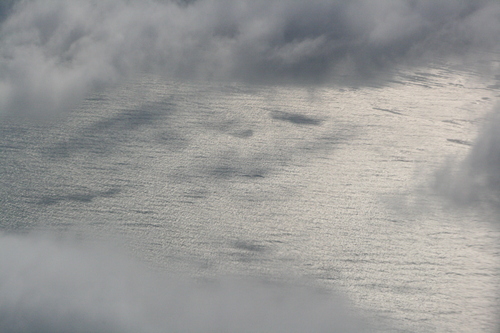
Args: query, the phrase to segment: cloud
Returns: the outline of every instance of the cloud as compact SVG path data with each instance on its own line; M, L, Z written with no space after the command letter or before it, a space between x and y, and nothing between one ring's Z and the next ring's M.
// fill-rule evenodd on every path
M500 134L498 130L500 126L500 106L497 106L486 119L468 155L463 161L458 162L451 160L438 171L435 182L435 189L449 199L458 206L463 207L482 207L497 214L500 206Z
M121 256L116 250L72 240L61 241L37 236L19 236L0 234L0 324L3 332L193 332L362 332L363 327L342 299L303 288L229 279L201 283L153 274L146 268Z
M196 78L278 83L342 83L338 74L348 74L361 80L384 73L400 63L414 63L435 56L454 56L474 50L496 47L500 38L500 2L491 0L438 1L420 0L387 0L374 2L366 0L337 1L313 0L309 2L268 0L200 0L196 1L110 0L93 1L61 0L20 0L0 8L3 18L0 34L0 109L4 112L41 112L60 111L71 107L92 90L117 83L125 77L146 71L174 78Z

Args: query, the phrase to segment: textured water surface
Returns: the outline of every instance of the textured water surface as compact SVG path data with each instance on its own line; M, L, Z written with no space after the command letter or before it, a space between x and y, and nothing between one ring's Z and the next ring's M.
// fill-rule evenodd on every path
M498 324L499 235L487 210L459 209L431 189L439 179L434 175L447 163L458 163L470 150L483 119L498 96L497 82L486 82L480 75L440 65L400 72L389 81L370 86L317 87L271 86L222 83L167 81L149 74L93 95L66 115L45 119L4 116L0 122L0 226L4 232L25 233L39 232L121 243L129 255L147 264L148 269L178 273L193 279L214 280L237 276L268 281L299 283L325 291L342 293L360 315L393 332L494 332ZM266 302L257 297L249 303Z

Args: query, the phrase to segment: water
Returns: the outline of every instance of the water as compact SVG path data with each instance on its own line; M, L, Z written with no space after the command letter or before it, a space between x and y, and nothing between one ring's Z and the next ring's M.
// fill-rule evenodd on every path
M486 114L492 109L499 90L481 74L437 63L429 67L401 70L390 80L367 86L317 87L274 86L168 80L146 74L90 96L70 113L51 118L2 117L0 137L1 256L0 293L0 318L11 331L31 330L62 331L215 331L359 331L363 325L386 332L494 332L498 327L499 233L487 209L460 209L432 190L438 172L447 163L459 163L470 150ZM176 276L165 281L164 274Z

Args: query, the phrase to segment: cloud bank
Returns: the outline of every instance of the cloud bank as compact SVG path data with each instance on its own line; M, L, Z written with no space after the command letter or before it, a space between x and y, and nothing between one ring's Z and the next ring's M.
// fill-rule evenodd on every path
M496 46L500 40L500 2L491 0L434 1L424 0L386 0L374 2L367 0L315 0L304 2L289 0L208 0L186 1L120 0L81 1L75 0L20 0L6 2L0 9L0 112L36 112L59 111L69 108L90 92L141 72L155 72L170 78L194 78L274 83L343 83L346 75L361 80L389 72L397 64L422 62L437 56L460 56L479 49L487 50Z
M124 258L115 251L75 242L69 243L46 238L30 236L16 236L0 234L0 326L3 333L26 332L49 333L64 332L279 332L363 332L363 328L346 307L341 299L304 289L254 282L232 281L216 281L209 283L182 282L152 274L139 265Z

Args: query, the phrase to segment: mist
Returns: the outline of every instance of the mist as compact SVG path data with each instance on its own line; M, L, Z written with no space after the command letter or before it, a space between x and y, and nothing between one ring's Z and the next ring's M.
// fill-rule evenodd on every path
M463 160L451 157L447 163L437 171L434 186L438 193L442 194L457 206L468 208L480 208L492 214L493 218L498 221L500 198L500 134L498 130L500 126L500 108L498 105L482 120L477 137L473 143L469 152Z
M361 319L353 315L343 298L301 287L268 282L247 281L232 279L220 279L216 281L196 281L173 276L167 277L125 257L117 249L71 239L59 240L45 236L25 236L0 234L0 326L3 332L139 332L354 332L364 331Z
M417 65L439 59L464 59L472 53L476 59L497 46L500 38L500 3L492 0L441 1L415 0L396 1L388 0L375 2L366 0L342 1L313 0L306 3L295 1L231 1L227 0L171 1L104 0L100 1L22 0L5 2L0 9L0 113L47 113L64 111L74 106L89 93L121 82L129 76L151 71L171 79L225 80L277 84L364 84L381 77L388 77L397 65Z

